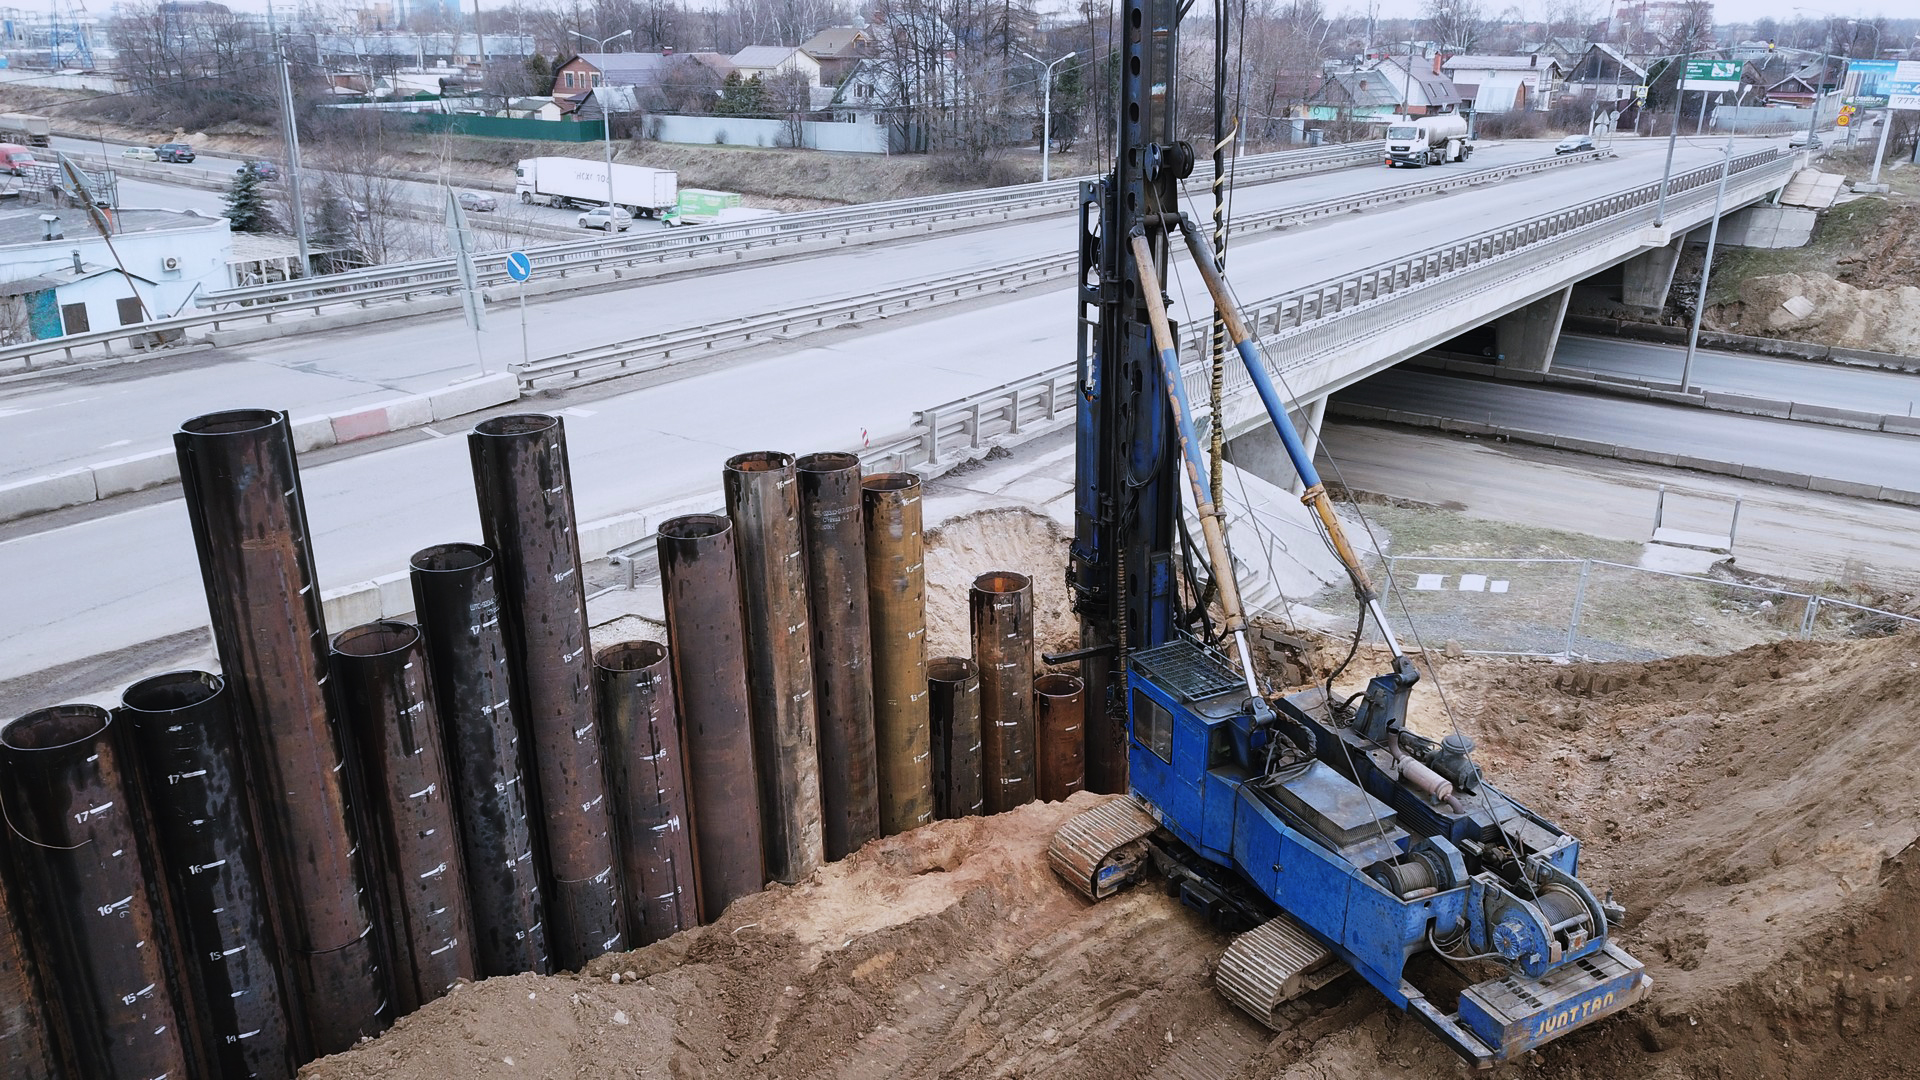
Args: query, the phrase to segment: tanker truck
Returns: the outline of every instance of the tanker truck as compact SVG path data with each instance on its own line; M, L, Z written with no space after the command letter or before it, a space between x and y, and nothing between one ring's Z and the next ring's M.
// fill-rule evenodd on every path
M1467 160L1472 151L1465 117L1458 113L1443 113L1418 118L1399 116L1390 119L1386 134L1386 165L1391 168L1403 164L1417 166Z

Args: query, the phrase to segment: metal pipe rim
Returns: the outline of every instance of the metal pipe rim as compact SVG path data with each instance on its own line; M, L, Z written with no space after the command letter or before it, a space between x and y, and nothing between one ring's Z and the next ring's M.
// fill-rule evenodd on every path
M184 433L197 436L246 435L269 429L285 421L287 414L279 410L257 409L237 409L205 414L183 421L180 430Z
M594 656L595 667L613 672L642 672L656 667L666 662L668 655L666 647L661 643L649 640L638 640L615 643L600 650Z
M731 520L723 515L695 514L676 517L661 523L656 534L663 539L680 540L695 540L709 538L725 534L731 530Z
M412 571L422 573L448 573L465 572L489 565L495 561L494 551L485 545L465 542L456 542L430 546L415 553L410 559L409 566Z
M499 415L482 421L472 429L472 434L492 438L516 438L552 430L560 424L559 418L550 414L536 413Z
M961 684L978 678L979 669L976 663L969 657L945 656L928 659L927 665L927 676L930 683Z
M765 472L783 470L794 466L794 459L792 455L779 451L750 451L733 456L725 461L725 469L730 472Z
M911 472L873 473L863 478L862 489L879 492L907 491L917 489L921 482L919 475Z
M34 710L0 727L0 746L17 753L53 753L89 746L111 725L112 717L109 710L90 704L64 704Z
M333 651L342 656L359 659L377 658L402 653L418 645L420 640L419 629L412 624L395 620L378 620L350 628L335 635L332 641Z
M972 587L975 592L990 594L1013 594L1028 591L1031 585L1030 579L1025 575L1010 571L990 571L975 578Z
M138 717L163 717L192 709L225 692L225 681L222 675L196 670L178 670L154 675L136 682L126 688L121 697L121 708Z
M1084 693L1084 683L1079 677L1063 673L1045 673L1036 678L1034 684L1034 691L1037 696L1053 699L1065 699L1079 696Z
M857 470L861 464L858 455L852 453L837 451L823 451L804 455L795 460L795 467L799 472L829 474Z

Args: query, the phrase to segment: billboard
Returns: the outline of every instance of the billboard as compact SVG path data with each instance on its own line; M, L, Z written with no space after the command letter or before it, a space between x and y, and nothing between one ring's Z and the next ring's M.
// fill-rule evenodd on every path
M1740 62L1708 59L1691 59L1687 61L1682 89L1689 91L1731 91L1738 90L1744 65Z
M1886 82L1886 94L1890 108L1908 110L1920 110L1920 61L1901 61L1896 63L1896 70Z

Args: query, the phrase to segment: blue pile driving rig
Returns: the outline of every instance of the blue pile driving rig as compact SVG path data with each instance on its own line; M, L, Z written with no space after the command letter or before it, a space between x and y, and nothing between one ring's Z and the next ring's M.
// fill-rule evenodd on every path
M1579 841L1497 789L1472 762L1472 742L1458 733L1433 741L1406 728L1407 704L1420 675L1396 636L1201 234L1179 208L1179 183L1193 172L1194 151L1173 137L1176 40L1182 7L1173 0L1123 0L1117 155L1110 175L1082 184L1076 527L1068 574L1082 628L1081 648L1048 661L1082 661L1089 702L1089 787L1127 793L1067 822L1049 846L1053 868L1090 899L1101 900L1154 868L1186 902L1238 934L1215 971L1221 993L1270 1027L1283 1027L1281 1006L1351 970L1427 1026L1471 1064L1486 1069L1644 999L1652 984L1638 962L1608 939L1624 912L1578 880ZM1325 688L1269 699L1254 668L1222 518L1212 500L1161 284L1175 239L1184 244L1304 486L1304 497L1392 656L1392 666L1344 702ZM1184 471L1203 539L1194 543L1180 518L1179 474Z

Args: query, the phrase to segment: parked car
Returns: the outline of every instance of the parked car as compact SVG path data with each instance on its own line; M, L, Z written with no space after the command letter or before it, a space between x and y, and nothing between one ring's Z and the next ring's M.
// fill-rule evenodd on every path
M465 210L475 212L492 212L497 210L497 201L493 196L473 191L461 191L457 197L459 205Z
M191 146L185 143L167 143L154 148L157 160L165 162L182 163L189 163L195 160L195 154Z
M159 161L157 151L151 147L136 147L125 148L122 153L123 158L135 161Z
M235 170L236 174L251 171L263 181L277 181L280 177L280 171L277 165L273 162L265 160L252 160L246 162Z
M1822 148L1822 141L1818 136L1805 133L1795 134L1790 143L1790 147L1796 149L1802 148L1817 149Z
M1561 140L1555 145L1555 155L1595 150L1595 145L1590 135L1572 135Z
M632 214L622 208L601 206L578 215L578 227L589 229L599 229L609 232L617 231L622 232L627 231L633 220Z
M0 144L0 171L14 175L24 175L26 168L38 164L31 149L20 144Z

